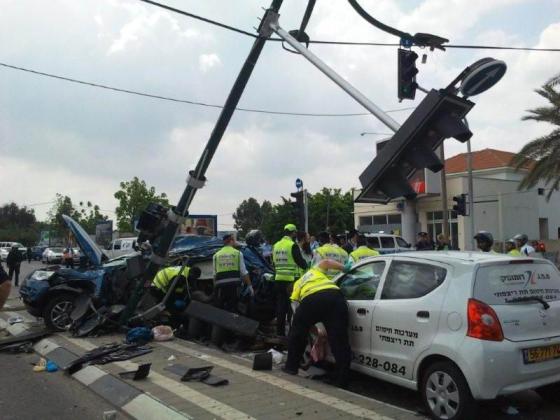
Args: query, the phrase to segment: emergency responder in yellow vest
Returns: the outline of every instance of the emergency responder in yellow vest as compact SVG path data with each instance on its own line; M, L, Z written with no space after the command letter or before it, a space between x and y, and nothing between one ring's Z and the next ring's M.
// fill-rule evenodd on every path
M475 241L476 239L478 249L483 252L495 253L492 248L494 242L493 237L491 233L486 231L479 231L474 237Z
M347 253L342 248L335 244L329 242L330 238L328 232L320 232L318 235L318 240L320 245L321 246L314 251L313 265L318 265L320 261L326 259L330 259L338 262L343 265L345 264L349 257ZM337 274L337 270L329 269L326 273L330 280Z
M359 261L369 257L378 256L381 254L377 251L368 247L366 244L366 239L364 235L359 235L357 239L357 243L358 247L350 255L351 260L355 263L359 262Z
M236 244L233 234L226 234L223 238L224 246L213 256L214 278L214 300L215 306L232 312L237 312L238 294L242 281L247 287L248 293L252 296L255 294L245 264L244 259L240 251L233 246Z
M306 270L308 266L304 258L302 257L300 249L295 241L297 233L297 227L293 224L287 224L284 228L284 237L273 245L272 257L275 270L275 283L277 336L285 336L286 317L288 317L288 323L291 319L291 311L289 298L293 282L299 278L300 270Z
M188 294L187 285L187 281L194 281L199 278L201 273L200 268L196 267L185 267L182 272L180 277L174 289L166 302L166 309L170 311L172 315L180 314L186 307ZM171 266L160 270L153 279L149 290L151 295L159 302L163 300L172 285L175 278L181 271L181 266Z
M305 275L295 282L291 298L293 304L296 308L288 340L288 354L286 363L283 369L286 373L296 375L306 346L308 342L309 329L316 323L323 322L327 331L328 341L336 362L336 382L339 387L347 387L351 360L351 351L348 334L348 328L349 320L347 303L342 293L336 284L331 281L326 274L327 270L349 271L351 267L350 260L344 265L332 260L324 259L317 265L311 268Z
M505 242L505 250L507 255L515 257L520 257L524 255L517 249L517 245L515 240L514 239L510 239Z

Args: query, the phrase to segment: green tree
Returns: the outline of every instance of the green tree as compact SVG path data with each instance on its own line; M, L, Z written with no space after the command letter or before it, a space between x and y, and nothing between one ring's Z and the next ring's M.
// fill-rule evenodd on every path
M243 201L237 208L233 214L234 224L234 229L238 230L243 237L252 229L260 228L263 220L261 206L255 198L251 197Z
M325 230L330 232L341 233L354 227L353 206L353 199L351 191L344 193L339 189L323 188L321 191L314 194L310 197L308 214L309 220L309 231L316 234L320 231Z
M51 232L60 238L64 238L68 236L68 229L61 215L67 215L71 217L79 223L81 219L81 213L75 207L70 197L68 196L57 193L54 204L48 213L48 218L51 228Z
M36 219L33 209L28 209L26 206L20 207L15 203L11 202L0 207L0 238L7 240L21 243L27 246L34 245L37 241L39 233L38 232L40 227Z
M85 202L79 202L80 224L85 229L87 233L91 234L95 234L96 226L98 222L107 220L108 216L101 214L99 206L89 201Z
M560 92L555 88L560 82L560 73L535 91L549 102L549 106L543 106L527 111L529 114L523 117L522 120L530 120L549 123L554 127L550 133L531 141L524 146L512 161L517 170L531 168L524 177L519 185L518 189L530 189L534 187L541 181L550 189L546 197L548 201L553 192L560 188Z
M283 234L283 227L288 223L294 223L295 218L294 215L294 209L290 201L283 197L281 197L282 202L274 205L267 201L265 201L261 207L261 210L264 206L263 217L263 222L261 228L261 230L266 239L273 243L280 239Z
M113 195L120 202L116 208L117 222L117 226L120 231L129 232L133 232L133 222L141 213L145 209L149 203L157 203L169 207L169 202L165 193L157 194L154 187L148 187L145 181L135 177L130 181L124 181L120 183L120 190Z

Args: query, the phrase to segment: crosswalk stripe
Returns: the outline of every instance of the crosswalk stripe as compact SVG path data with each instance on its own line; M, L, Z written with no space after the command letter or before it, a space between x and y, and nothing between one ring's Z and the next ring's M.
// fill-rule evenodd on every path
M226 404L220 402L197 391L187 385L153 371L151 371L147 380L191 403L221 418L235 420L240 419L254 420L253 417ZM64 339L81 348L88 351L98 346L84 339L76 339L68 337L64 337ZM133 362L126 361L112 363L126 370L136 370L139 365Z
M254 379L259 380L293 393L300 396L303 396L354 416L377 420L388 420L392 418L381 415L374 411L340 399L336 397L305 387L267 373L255 371L242 365L233 363L225 359L190 349L172 342L162 342L161 345L171 349L191 356L200 358L212 363L242 374L246 375Z

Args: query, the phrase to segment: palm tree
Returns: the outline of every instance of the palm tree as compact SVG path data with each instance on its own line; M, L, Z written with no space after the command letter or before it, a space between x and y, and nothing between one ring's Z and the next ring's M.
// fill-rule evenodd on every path
M560 189L560 93L554 87L560 84L560 73L538 89L534 91L550 102L550 106L544 106L526 111L530 114L525 116L521 120L531 120L549 123L556 127L548 134L533 140L526 144L512 160L512 163L517 170L529 168L529 172L523 177L518 189L529 189L535 187L540 181L544 181L545 185L551 187L545 199L549 200L554 190Z

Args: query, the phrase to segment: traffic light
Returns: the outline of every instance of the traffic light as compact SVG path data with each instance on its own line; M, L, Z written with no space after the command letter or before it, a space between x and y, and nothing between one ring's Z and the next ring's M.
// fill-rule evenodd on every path
M302 190L297 192L291 193L291 197L295 198L295 202L291 202L293 209L293 214L296 220L296 224L299 230L303 230L305 225L305 214L304 195L304 191Z
M406 99L414 99L417 86L416 79L416 75L418 72L415 61L419 56L413 51L400 48L398 50L398 96L399 100Z
M414 198L416 194L409 181L417 170L427 168L434 172L438 172L443 168L443 164L435 152L445 139L452 137L462 142L467 141L473 135L463 120L466 115L475 104L444 89L440 90L431 90L423 100L388 142L377 154L375 158L367 167L359 178L363 188L355 202L386 203L391 200L399 197Z
M453 197L453 202L454 200L457 204L453 206L453 211L455 211L458 215L465 216L467 215L466 206L466 194L461 194Z

